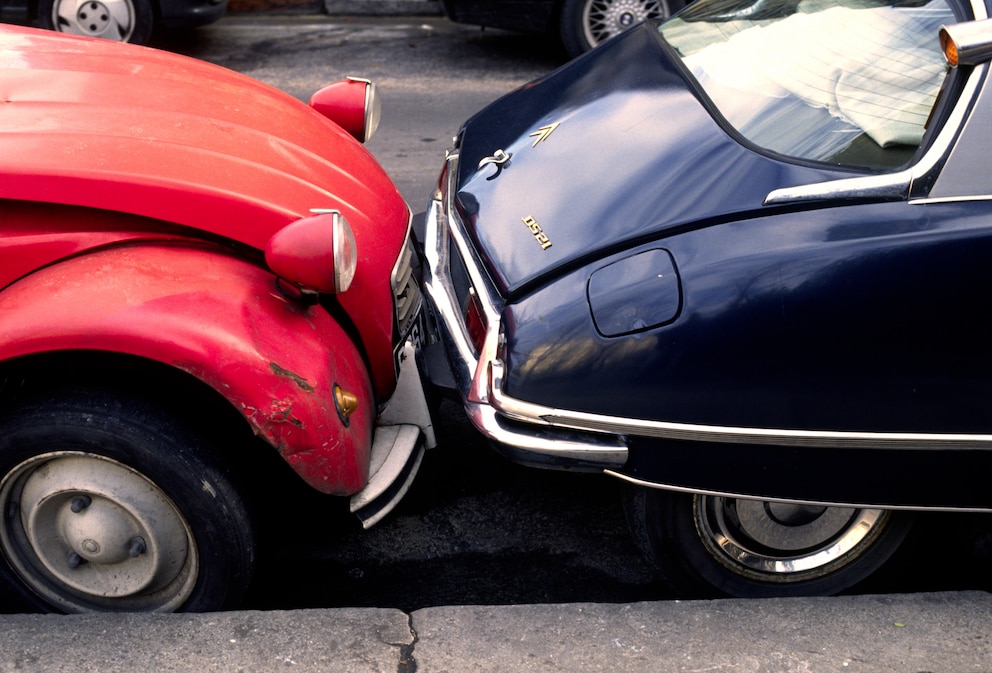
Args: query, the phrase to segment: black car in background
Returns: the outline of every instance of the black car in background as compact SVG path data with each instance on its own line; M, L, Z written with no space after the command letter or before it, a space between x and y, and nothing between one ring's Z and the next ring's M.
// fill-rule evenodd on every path
M41 27L67 33L141 44L147 43L154 27L183 28L209 24L221 18L226 10L227 0L0 0L0 21L25 24L35 22Z
M530 33L550 35L560 40L570 56L576 56L645 20L664 19L684 5L686 0L440 0L447 17L456 22Z
M436 325L423 354L433 382L458 397L473 424L509 457L534 466L602 471L626 481L626 511L636 541L677 592L694 595L776 596L838 593L860 582L887 560L905 538L914 510L992 511L992 322L987 317L992 290L992 81L992 23L983 0L699 0L666 22L642 24L480 111L459 130L426 217L424 287Z

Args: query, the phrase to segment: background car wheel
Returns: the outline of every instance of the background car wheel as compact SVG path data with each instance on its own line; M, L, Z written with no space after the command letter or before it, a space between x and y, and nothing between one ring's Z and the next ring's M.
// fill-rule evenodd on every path
M570 56L575 57L591 49L600 43L645 20L667 18L671 13L685 5L684 0L565 0L562 6L560 25L560 34L563 45Z
M851 587L869 576L891 557L909 531L910 515L886 510L795 505L701 495L690 495L643 488L630 488L625 491L625 509L635 541L671 587L681 595L755 597L832 595Z
M70 34L102 38L139 44L146 44L151 35L153 24L153 11L149 0L39 0L38 9L39 22L42 27Z
M0 420L0 502L4 516L0 530L0 578L19 603L32 610L70 612L109 611L206 611L230 606L240 598L251 575L254 558L253 536L247 513L230 480L218 466L201 436L147 404L108 396L78 393L30 402L5 411Z

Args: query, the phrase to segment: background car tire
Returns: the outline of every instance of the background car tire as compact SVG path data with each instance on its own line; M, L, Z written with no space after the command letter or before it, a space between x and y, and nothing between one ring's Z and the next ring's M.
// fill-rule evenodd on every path
M152 32L154 15L150 0L38 0L38 15L39 23L42 27L69 34L90 36L138 44L147 44Z
M711 496L692 495L645 488L625 488L625 511L636 543L676 594L688 597L765 597L833 595L851 587L868 577L890 558L907 535L912 519L908 513L882 510L794 506Z
M570 56L575 57L591 49L600 43L645 20L666 18L685 5L684 0L564 0L561 11L560 26L560 35L562 43Z
M236 605L247 586L254 563L253 535L247 512L233 484L203 437L149 403L104 393L74 393L40 397L5 409L0 418L0 505L4 514L0 534L0 581L22 609L64 612L121 611L209 611Z

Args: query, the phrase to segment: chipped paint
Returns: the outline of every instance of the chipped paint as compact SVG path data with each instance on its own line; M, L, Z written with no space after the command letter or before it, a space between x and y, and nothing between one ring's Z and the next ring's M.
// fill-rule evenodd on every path
M277 376L288 378L294 382L299 387L306 392L314 392L314 387L304 378L293 372L282 367L277 362L270 362L269 365L270 370Z
M288 423L296 427L303 429L305 424L293 415L293 400L287 397L280 400L272 399L270 407L270 412L266 419L272 423Z

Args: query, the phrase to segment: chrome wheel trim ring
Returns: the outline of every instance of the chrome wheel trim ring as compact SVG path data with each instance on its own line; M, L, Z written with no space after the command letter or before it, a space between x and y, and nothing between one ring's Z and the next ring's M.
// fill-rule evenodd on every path
M582 11L582 24L583 32L588 43L595 46L644 20L668 18L669 12L666 0L587 0Z
M133 34L136 20L136 12L132 0L55 0L52 10L52 24L59 32L128 42Z
M47 602L66 612L105 611L176 611L191 595L198 577L199 559L191 528L174 503L149 479L121 463L99 455L73 452L52 452L27 460L11 471L0 485L0 502L5 516L0 531L0 553L23 583Z
M694 496L693 514L697 532L707 550L718 562L738 575L765 582L785 583L800 582L829 574L849 564L870 546L884 527L889 515L886 510L798 505L712 496Z

